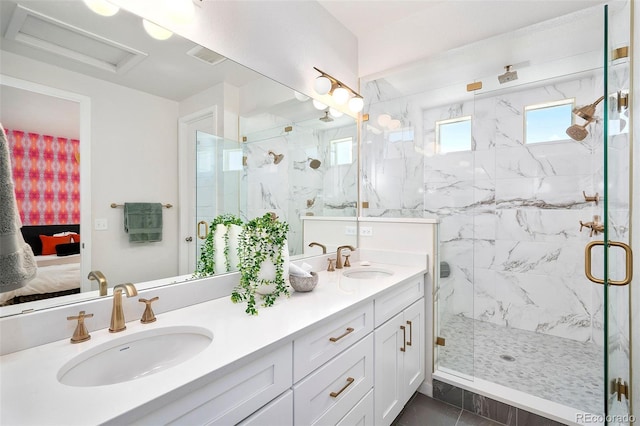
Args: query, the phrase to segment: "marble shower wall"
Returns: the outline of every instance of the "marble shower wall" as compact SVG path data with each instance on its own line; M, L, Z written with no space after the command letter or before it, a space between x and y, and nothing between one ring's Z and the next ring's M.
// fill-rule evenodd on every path
M357 197L357 130L355 125L319 130L293 124L293 130L289 132L278 130L276 134L264 134L259 138L250 139L243 147L247 162L244 168L243 186L247 191L247 211L242 213L243 220L249 220L269 212L275 212L281 220L287 221L290 226L288 242L291 253L296 254L302 253L302 223L300 216L308 215L327 216L355 216ZM346 137L353 137L353 163L349 165L331 165L330 141ZM274 164L273 157L268 154L270 150L278 154L284 154L283 160L278 164ZM309 158L321 160L321 165L316 169L311 168Z
M588 342L602 343L602 287L591 283L584 276L584 247L589 241L603 237L590 237L587 229L580 232L579 221L591 221L594 215L602 215L602 206L585 202L582 193L603 195L603 177L602 121L589 125L589 135L581 144L570 139L530 144L524 144L524 106L574 98L576 105L590 104L602 94L602 75L535 86L529 85L477 95L470 95L450 104L429 107L430 92L398 97L384 80L368 82L365 93L377 100L369 106L370 121L363 126L363 200L370 203L366 216L417 217L436 217L440 219L440 260L451 265L451 276L440 279L437 297L441 322L448 315L459 315L506 326ZM471 150L442 154L434 153L436 121L471 115L472 137ZM377 117L385 113L402 122L398 129L385 128ZM602 266L594 265L594 273L601 277Z

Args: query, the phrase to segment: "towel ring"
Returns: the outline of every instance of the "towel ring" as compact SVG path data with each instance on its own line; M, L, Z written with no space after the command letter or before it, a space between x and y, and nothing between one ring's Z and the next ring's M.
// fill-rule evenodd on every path
M124 204L111 203L110 206L112 208L124 207ZM164 204L161 206L168 209L173 207L173 205L171 204Z

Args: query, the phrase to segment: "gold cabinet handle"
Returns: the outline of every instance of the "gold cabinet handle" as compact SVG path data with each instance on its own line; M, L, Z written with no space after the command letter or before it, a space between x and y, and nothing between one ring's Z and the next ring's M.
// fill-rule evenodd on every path
M343 338L354 331L354 328L348 327L345 332L341 335L337 337L331 337L328 339L332 342L336 342Z
M207 222L205 221L199 221L197 225L197 232L198 238L203 240L206 239L209 232L209 228ZM201 234L201 225L205 225L204 226L205 231L204 234Z
M405 352L406 350L406 330L405 326L400 326L400 328L403 332L403 347L400 348L400 351Z
M331 397L335 398L337 397L344 391L353 383L355 379L351 377L347 377L347 383L337 392L331 392L330 395Z
M410 321L406 321L406 322L409 326L409 341L407 342L407 346L412 346L412 322Z
M623 286L628 284L631 282L633 274L633 258L632 249L625 243L613 241L608 241L607 246L613 246L622 248L625 252L626 257L625 262L625 278L622 280L608 280L608 285ZM594 246L605 246L605 241L592 241L587 244L585 248L585 274L590 281L599 284L603 284L605 283L604 279L597 278L591 273L592 263L591 253Z

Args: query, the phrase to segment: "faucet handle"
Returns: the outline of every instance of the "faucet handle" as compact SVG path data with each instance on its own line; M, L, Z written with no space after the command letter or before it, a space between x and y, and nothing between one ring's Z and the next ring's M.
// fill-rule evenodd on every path
M328 260L327 258L329 265L328 263L327 271L331 271L329 272L335 271L335 268L334 263L336 259L329 258Z
M350 263L349 259L350 255L345 255L345 260L343 266L345 267L349 267L351 266Z
M146 299L140 297L139 302L145 303L145 310L141 318L141 323L145 324L155 322L156 318L154 313L151 307L151 304L159 299L159 297L155 297L151 299Z
M89 340L91 337L84 323L85 318L90 318L94 316L93 314L86 314L85 311L80 311L77 316L68 316L66 320L77 320L78 322L75 330L70 340L72 344L83 342Z

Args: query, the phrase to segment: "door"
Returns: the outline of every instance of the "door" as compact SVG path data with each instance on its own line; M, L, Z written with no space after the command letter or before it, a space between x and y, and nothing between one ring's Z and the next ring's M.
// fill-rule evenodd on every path
M374 346L375 360L374 388L375 392L375 413L376 425L389 425L400 413L404 405L403 401L404 387L403 372L404 352L400 349L405 348L405 334L402 329L405 325L403 313L400 313L375 330L375 342Z
M604 241L607 248L604 252L604 310L605 366L606 424L629 424L631 379L630 342L630 289L632 277L632 254L630 244L631 170L631 134L629 130L630 114L626 99L630 88L630 64L629 57L631 26L630 1L604 7L605 82L604 87Z
M425 354L423 333L426 322L425 317L425 303L424 299L420 299L404 311L404 324L406 333L406 350L404 353L404 387L410 396L416 391L425 378L425 367L424 354Z

